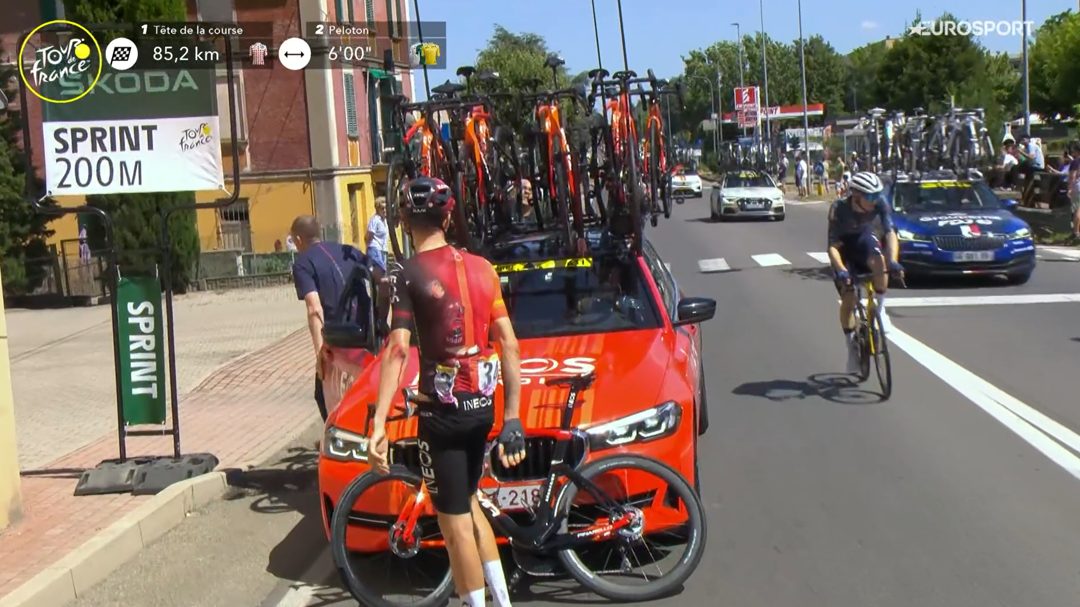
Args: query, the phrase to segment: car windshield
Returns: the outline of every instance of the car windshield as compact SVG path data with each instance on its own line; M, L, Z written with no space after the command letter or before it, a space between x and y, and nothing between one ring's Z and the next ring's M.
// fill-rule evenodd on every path
M521 339L640 329L654 329L662 327L639 263L631 259L606 258L497 264L504 299L517 336Z
M773 187L773 183L768 176L761 174L755 174L743 173L741 174L725 176L724 188L744 188Z
M986 210L998 210L1002 208L1001 202L984 181L969 182L965 181L924 181L917 183L896 183L893 198L893 206L896 212L911 213Z
M693 167L681 166L677 172L678 175L685 176L693 176L697 175L697 170Z

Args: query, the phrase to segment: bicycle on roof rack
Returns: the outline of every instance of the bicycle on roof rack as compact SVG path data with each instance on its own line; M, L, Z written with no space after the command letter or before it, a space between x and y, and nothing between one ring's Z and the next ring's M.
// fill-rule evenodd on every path
M647 104L648 112L645 121L645 136L643 153L645 170L648 177L648 194L651 207L651 224L655 227L658 223L658 215L662 212L665 218L670 218L672 210L672 196L671 175L668 163L666 135L661 109L661 97L666 94L675 95L679 101L680 109L684 106L680 83L670 86L666 80L657 79L652 69L648 69L647 74L652 90L638 89L643 102Z
M526 173L532 181L534 189L534 202L546 201L546 212L541 211L538 203L534 211L540 229L553 228L560 233L569 254L579 254L584 244L585 213L584 206L588 188L582 162L569 143L559 101L568 99L577 107L584 107L587 92L582 84L559 89L558 68L566 63L556 55L548 55L544 65L553 71L553 90L537 91L543 83L538 79L532 79L526 83L528 91L519 95L518 99L521 104L532 104L532 122L526 132Z
M580 393L590 388L597 375L589 374L546 380L548 388L569 387L568 393L557 428L528 431L527 441L540 441L553 454L539 486L534 489L523 512L508 512L513 506L498 506L498 488L490 495L478 488L476 498L499 537L500 544L509 545L516 567L508 582L514 587L530 576L550 577L565 572L590 591L610 600L628 602L655 600L675 593L695 571L704 553L707 529L706 515L696 491L680 474L662 462L634 454L615 454L582 464L590 442L589 434L577 429L574 419ZM418 458L410 458L405 440L391 446L391 470L384 477L367 470L355 478L342 493L330 519L331 552L343 583L354 599L369 607L397 607L401 602L387 597L387 591L364 580L371 567L355 563L349 548L349 534L376 533L386 540L386 555L396 559L393 564L405 567L442 559L415 579L406 572L408 590L421 595L408 604L429 607L445 606L453 590L451 574L425 481L419 473ZM389 418L387 422L412 418L419 400L415 392L405 388L403 413ZM505 471L497 459L489 457L494 447L490 444L484 478L495 481L495 470ZM388 503L400 514L388 517L367 511ZM619 584L635 568L646 569L634 583ZM376 408L370 405L364 435L369 435ZM672 564L670 573L662 570L663 563Z
M592 81L587 107L592 107L599 96L604 113L601 119L595 120L593 131L593 154L602 164L598 164L595 178L607 196L605 207L609 228L614 235L631 238L633 250L640 255L642 249L645 205L645 185L641 173L641 153L636 122L632 113L631 86L653 82L650 78L638 78L635 72L628 70L611 74L601 68L588 72Z
M439 112L454 108L461 102L442 100L432 100L410 104L404 95L394 95L388 99L392 105L393 130L404 134L397 150L392 153L388 163L386 192L387 200L387 219L389 235L394 256L399 259L408 258L408 251L399 237L401 198L407 183L419 176L437 177L450 185L456 199L461 199L460 175L453 147L442 136L441 129L435 116ZM452 218L448 238L457 246L466 249L474 249L463 204L457 205ZM406 129L410 115L415 118L414 123Z

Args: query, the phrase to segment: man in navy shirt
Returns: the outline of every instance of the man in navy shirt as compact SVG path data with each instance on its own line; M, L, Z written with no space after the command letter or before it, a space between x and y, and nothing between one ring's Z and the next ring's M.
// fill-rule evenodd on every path
M295 218L291 228L291 236L298 250L292 269L298 298L306 303L307 321L316 357L315 399L325 420L327 413L322 387L324 359L323 355L324 347L322 330L325 323L347 321L360 323L366 334L373 328L367 326L368 315L366 307L371 305L367 288L359 289L356 309L344 309L343 295L355 269L359 267L367 267L375 272L374 279L379 280L382 276L381 270L372 266L367 256L352 246L322 241L320 225L314 217L305 215Z

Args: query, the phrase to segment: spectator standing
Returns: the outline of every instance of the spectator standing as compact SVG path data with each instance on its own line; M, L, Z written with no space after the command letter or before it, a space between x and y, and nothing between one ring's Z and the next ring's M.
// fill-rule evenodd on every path
M1080 141L1074 141L1071 146L1072 152L1072 160L1068 168L1068 191L1073 217L1072 232L1071 236L1072 244L1076 244L1080 239Z
M375 213L371 218L367 226L366 237L367 257L385 273L387 257L388 226L386 220L386 198L381 196L375 199Z
M313 344L316 361L314 398L325 421L328 414L323 391L323 382L326 351L321 330L327 322L339 322L346 319L346 310L342 309L344 291L356 267L371 267L371 261L353 246L321 241L321 228L315 217L306 215L297 217L292 224L290 236L298 251L292 269L298 299L305 302L307 323ZM356 320L367 334L373 327L363 327L368 315L358 312ZM366 290L360 297L360 306L371 306ZM373 269L374 280L381 279L383 272Z
M795 174L797 189L800 197L806 197L808 193L808 189L806 185L808 175L807 172L807 163L803 154L797 151L797 160Z
M1025 177L1023 187L1023 191L1027 191L1034 180L1037 172L1045 170L1045 160L1041 147L1036 143L1032 139L1028 133L1023 133L1018 140L1018 145L1016 149L1022 161L1021 171Z

